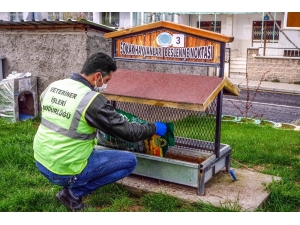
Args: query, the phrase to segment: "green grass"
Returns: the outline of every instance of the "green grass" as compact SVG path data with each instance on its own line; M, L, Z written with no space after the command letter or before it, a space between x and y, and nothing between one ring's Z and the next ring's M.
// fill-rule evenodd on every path
M269 198L263 206L256 211L267 212L300 212L300 132L298 131L276 129L270 126L261 126L250 123L236 123L230 122L222 122L222 129L221 142L230 145L232 149L232 167L238 168L243 167L250 168L258 172L281 177L282 181L274 181L266 187L270 192ZM0 212L67 212L66 208L56 199L55 194L61 189L46 180L38 171L35 166L32 145L34 136L40 120L36 119L14 123L10 123L0 120L1 127L0 150L0 166L1 170L0 183ZM111 184L101 188L84 198L87 207L85 211L92 212L240 212L241 208L237 204L231 205L222 205L216 207L209 203L200 202L192 203L161 193L151 193L138 195L121 184ZM186 122L180 120L180 126L190 125L195 122L195 118Z
M280 81L280 80L276 78L271 81L274 82L279 83Z
M296 84L300 85L300 81L297 81L293 82L293 84Z
M269 199L259 211L272 212L300 212L300 132L291 130L276 129L270 126L261 126L250 123L241 124L229 122L227 123L222 123L222 137L221 141L230 145L232 149L232 166L237 168L243 166L253 169L261 173L282 177L282 181L273 181L267 188L270 192Z

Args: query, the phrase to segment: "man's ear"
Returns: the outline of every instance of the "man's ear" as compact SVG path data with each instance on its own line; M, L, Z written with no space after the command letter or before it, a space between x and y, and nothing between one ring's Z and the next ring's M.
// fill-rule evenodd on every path
M94 81L99 81L100 77L101 77L101 73L100 72L96 72L93 77L94 77Z

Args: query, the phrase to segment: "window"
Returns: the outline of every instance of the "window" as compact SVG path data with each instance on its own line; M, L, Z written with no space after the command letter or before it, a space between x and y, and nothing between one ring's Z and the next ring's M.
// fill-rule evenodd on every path
M133 28L134 26L138 26L142 25L142 13L140 12L133 12L132 15L132 24Z
M91 12L48 12L48 20L53 21L57 19L62 20L69 20L67 19L78 20L85 19L91 21L93 21L93 13Z
M119 27L119 12L111 12L110 15L111 15L110 20L111 26L115 27Z
M102 24L113 27L119 27L119 12L102 12Z
M9 15L11 21L18 21L23 20L23 12L10 12Z
M221 21L200 21L200 28L206 30L218 33L221 33ZM197 21L197 27L199 27L199 21Z
M174 13L165 13L164 16L165 17L164 20L167 21L174 22Z
M153 15L152 19L153 17L153 22L162 21L164 16L163 13L154 13L151 15Z
M278 42L279 38L279 30L274 22L275 21L253 21L252 35L252 39L254 43L255 42L263 40L266 38L267 41L270 42L274 40L274 42ZM279 26L280 28L281 26L281 21L276 21ZM262 30L263 28L263 32Z
M287 25L285 26L290 27L300 27L300 12L288 12L287 17Z
M151 23L155 21L155 14L154 13L146 12L144 14L144 24L146 24Z
M144 15L144 24L153 23L151 22L165 21L169 21L173 22L174 20L174 13L167 13L151 12L145 12Z
M57 19L59 19L63 16L59 15L62 13L58 12L48 12L48 20L53 21Z
M93 12L84 12L84 13L86 16L86 20L93 21Z

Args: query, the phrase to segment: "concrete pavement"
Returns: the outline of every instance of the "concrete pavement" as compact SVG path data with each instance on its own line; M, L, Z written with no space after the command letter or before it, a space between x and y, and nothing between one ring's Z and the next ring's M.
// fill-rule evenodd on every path
M189 202L201 202L213 205L217 207L226 207L230 209L245 212L249 212L254 211L263 205L263 204L268 197L270 193L265 189L265 185L271 184L273 178L275 180L280 180L281 178L256 172L251 169L234 169L234 173L237 179L236 182L231 176L229 172L222 170L212 177L209 181L205 183L205 193L202 197L197 194L197 188L189 187L182 185L172 183L150 178L134 175L133 174L116 182L123 185L137 195L141 195L145 193L161 193L173 196Z
M258 87L259 87L258 90L265 91L276 92L294 94L299 94L300 96L300 84L291 84L279 82L277 83L278 82L261 81L263 82L257 81L253 81L249 80L247 84L247 82L246 78L236 78L233 76L228 78L231 82L239 88L242 89L247 89L248 86L250 88L248 89L254 90Z

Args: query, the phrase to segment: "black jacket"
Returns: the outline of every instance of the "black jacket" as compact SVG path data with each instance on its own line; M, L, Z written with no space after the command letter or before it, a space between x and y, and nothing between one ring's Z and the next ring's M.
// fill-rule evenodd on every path
M141 141L147 139L151 137L155 134L156 130L156 126L152 123L146 124L139 124L131 123L125 120L114 108L110 102L107 98L100 94L92 101L92 102L87 109L85 116L88 124L93 127L96 128L109 135L118 138L120 138L126 141L133 142ZM78 73L73 73L69 78L82 83L87 86L93 90L93 88L87 80Z

